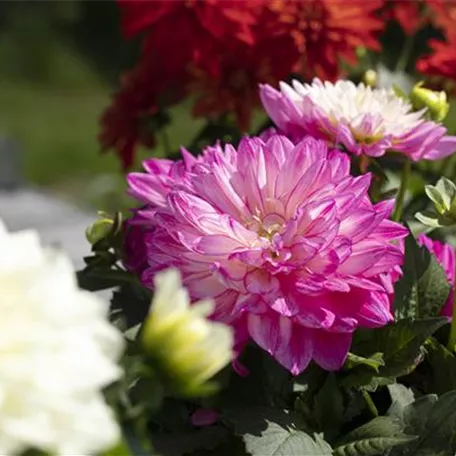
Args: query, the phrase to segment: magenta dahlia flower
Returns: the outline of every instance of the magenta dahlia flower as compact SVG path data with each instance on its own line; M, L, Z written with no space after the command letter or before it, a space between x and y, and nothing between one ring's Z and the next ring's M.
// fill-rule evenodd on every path
M152 277L161 269L173 266L178 268L193 299L212 297L217 306L212 318L233 325L239 348L250 338L295 375L303 371L312 359L325 370L336 370L342 366L350 346L353 332L358 327L381 327L392 320L389 295L392 291L389 272L402 265L403 255L396 241L406 236L408 230L388 219L394 201L371 204L367 192L371 179L369 174L353 178L349 173L350 163L347 154L328 150L325 142L308 137L296 145L283 136L275 135L265 142L259 138L244 138L237 149L230 145L210 147L197 159L183 151L183 159L175 163L158 159L145 162L146 173L133 173L128 176L130 194L145 204L134 216L130 223L141 225L146 232L142 249L147 251L148 267L140 272L144 285L152 287Z
M448 281L452 286L449 296L440 313L440 315L452 318L454 298L455 272L456 263L455 260L455 250L451 245L442 243L436 240L433 240L423 234L417 235L417 241L420 246L424 246L434 255L446 274Z
M294 80L291 85L281 82L279 91L268 85L260 85L260 94L264 108L280 130L295 141L307 135L328 141L332 145L342 145L350 152L356 155L380 156L389 151L401 152L414 161L425 159L439 159L447 156L456 151L456 137L446 135L447 131L441 124L425 119L426 109L414 113L411 103L400 97L391 89L374 89L363 84L355 85L352 81L340 80L335 83L323 82L315 78L311 84L303 84Z

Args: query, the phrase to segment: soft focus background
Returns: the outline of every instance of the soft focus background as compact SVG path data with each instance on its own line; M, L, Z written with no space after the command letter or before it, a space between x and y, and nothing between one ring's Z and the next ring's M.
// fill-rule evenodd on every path
M100 114L109 104L121 70L131 66L137 57L139 44L133 40L127 43L121 37L118 8L114 1L71 0L65 1L4 1L0 2L0 136L3 150L8 149L12 151L18 172L27 184L35 185L59 195L79 206L115 210L124 205L124 178L121 165L112 154L100 154L100 146L97 140ZM173 121L168 132L172 148L188 142L202 122L191 118L188 106L173 108ZM162 153L159 144L154 153L158 155Z
M111 103L111 95L119 85L121 72L133 67L140 57L140 36L125 41L121 33L119 8L114 1L69 0L65 1L0 1L0 215L13 230L33 225L39 228L46 242L55 242L70 250L75 260L87 252L88 247L82 229L95 218L95 209L113 211L127 207L129 201L125 195L124 171L113 153L102 153L96 136L100 133L99 120L102 113ZM401 72L406 69L413 74L413 57L425 52L428 38L441 38L442 34L431 27L425 26L413 40L411 52L407 52L408 63L401 64L401 57L410 42L398 23L390 23L381 36L382 84L393 78L402 85L412 84ZM139 150L135 167L146 154L165 156L165 148L175 152L181 144L189 144L206 124L204 119L191 117L193 101L191 96L169 108L167 112L171 121L157 132L156 147L151 151ZM367 67L371 57L359 51L359 65L349 71L356 80ZM251 131L255 131L266 118L258 109L254 114ZM455 132L456 111L454 105L445 123ZM453 167L447 167L449 174L453 173ZM391 76L398 68L400 73ZM401 2L385 2L393 5Z

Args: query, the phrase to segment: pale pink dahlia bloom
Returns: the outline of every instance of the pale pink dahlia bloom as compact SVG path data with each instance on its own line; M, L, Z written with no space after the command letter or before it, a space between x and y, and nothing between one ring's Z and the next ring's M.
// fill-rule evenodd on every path
M361 83L357 85L350 81L340 80L335 83L323 82L315 78L311 84L302 84L295 80L291 85L281 82L279 91L268 85L260 85L260 94L264 108L280 130L295 141L307 135L326 140L333 145L342 145L350 152L356 155L380 156L389 151L401 152L415 161L423 159L439 159L447 156L456 151L456 137L446 135L447 131L441 124L425 119L426 108L414 113L411 103L396 95L392 89L374 89Z
M454 298L455 272L456 262L454 247L449 244L445 244L430 238L423 234L417 235L417 241L420 246L424 246L434 255L446 274L448 281L452 286L449 296L440 313L440 315L452 318Z
M179 268L185 285L194 299L213 297L217 305L212 318L233 325L239 348L250 338L294 374L303 371L312 359L325 370L336 370L342 366L350 346L353 332L357 327L380 327L392 321L389 298L392 288L389 272L402 263L403 254L395 241L407 235L407 229L388 220L394 201L384 201L375 205L370 202L367 192L371 179L369 174L353 178L349 173L350 164L348 156L338 151L328 151L325 142L308 137L295 146L287 137L275 135L265 142L259 138L244 138L236 151L232 145L210 147L197 159L184 152L182 160L174 163L158 159L145 162L146 173L132 173L128 178L130 193L145 204L134 216L131 223L142 227L148 267L140 272L143 283L152 287L152 278L159 270L172 266Z

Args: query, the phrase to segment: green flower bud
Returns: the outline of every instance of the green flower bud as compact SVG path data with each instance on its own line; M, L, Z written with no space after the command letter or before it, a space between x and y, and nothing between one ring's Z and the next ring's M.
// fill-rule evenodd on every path
M374 87L376 87L378 78L377 77L377 73L375 70L369 69L363 75L362 79L363 83L367 86Z
M424 82L421 82L416 84L413 88L410 96L410 100L415 110L420 110L426 107L429 115L432 120L439 122L443 121L446 117L449 111L450 106L447 100L447 94L443 91L435 91L422 87Z
M215 385L207 381L232 360L233 335L231 328L223 324L208 320L207 316L212 313L214 304L208 300L199 302L191 306L187 290L182 287L179 272L174 269L169 269L155 276L155 293L151 307L142 331L142 344L146 352L157 362L157 366L169 380L176 393L182 396L204 395L214 391Z
M107 214L100 212L99 215L104 217L94 222L91 226L89 226L86 230L85 234L88 241L91 245L93 245L105 238L112 232L114 225L114 220L108 218Z

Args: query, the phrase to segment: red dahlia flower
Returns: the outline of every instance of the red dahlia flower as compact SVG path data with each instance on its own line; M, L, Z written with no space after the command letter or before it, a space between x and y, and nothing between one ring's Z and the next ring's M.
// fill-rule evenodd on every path
M416 65L419 71L425 74L443 76L452 79L456 79L456 40L449 42L444 42L437 40L431 40L429 44L433 52L431 55L421 58Z
M260 41L254 46L239 45L235 47L226 47L199 65L195 65L191 73L192 81L189 88L190 92L196 93L198 97L193 110L194 115L206 117L214 116L216 117L228 112L234 112L237 124L243 132L248 132L254 108L261 105L258 88L259 84L265 81L275 84L282 79L288 77L299 57L290 36L283 35L269 40Z
M384 3L380 0L361 1L329 0L275 0L268 3L268 7L277 14L282 28L285 28L294 39L296 45L302 57L300 71L303 75L309 78L315 76L324 79L334 80L341 74L339 56L350 63L356 63L356 48L361 46L373 50L380 50L380 45L377 39L377 35L384 27L383 21L377 17L377 12Z
M99 140L103 151L114 149L121 160L124 168L129 168L133 163L136 148L141 144L149 148L155 147L155 134L148 126L148 121L160 111L160 106L168 105L182 97L183 93L173 81L171 75L167 76L159 67L151 65L150 62L144 62L123 75L119 89L114 95L112 104L104 111L100 119L101 129Z
M424 17L421 13L420 7L422 2L418 0L387 0L385 3L384 12L383 16L385 20L392 20L398 22L399 24L407 35L413 35L424 23Z
M152 55L159 59L161 65L170 68L181 70L187 66L189 62L204 58L205 53L215 44L213 40L237 40L248 43L253 42L250 27L254 20L252 9L253 3L257 5L258 1L208 0L203 1L197 0L174 1L168 0L149 1L145 0L117 0L122 12L122 27L126 37L131 37L140 32L147 31L144 52L147 58Z

